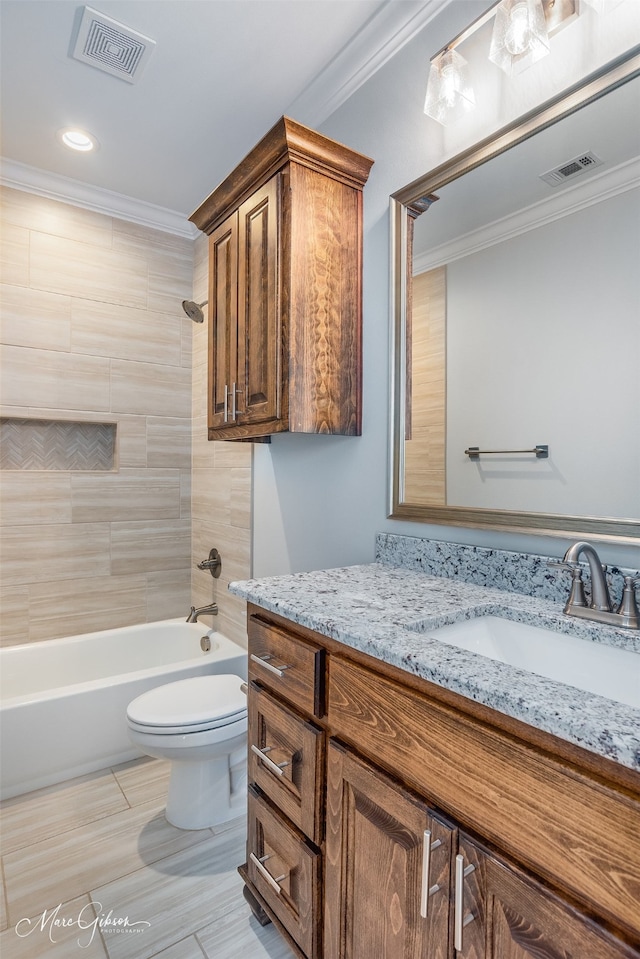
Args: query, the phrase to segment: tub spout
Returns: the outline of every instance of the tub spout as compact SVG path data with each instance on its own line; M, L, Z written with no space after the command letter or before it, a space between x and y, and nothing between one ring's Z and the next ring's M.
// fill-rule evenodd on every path
M218 607L216 603L211 603L211 604L198 608L191 606L190 612L186 622L189 623L196 623L201 615L218 615Z

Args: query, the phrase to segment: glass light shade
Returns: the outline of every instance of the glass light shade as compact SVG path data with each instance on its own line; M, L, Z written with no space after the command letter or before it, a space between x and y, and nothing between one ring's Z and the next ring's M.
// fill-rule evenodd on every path
M549 51L549 40L542 0L503 0L496 10L490 49L489 59L507 73L518 73L546 55Z
M468 74L468 66L466 61L456 50L446 50L443 54L431 63L424 108L424 113L444 125L459 118L475 106L475 98Z

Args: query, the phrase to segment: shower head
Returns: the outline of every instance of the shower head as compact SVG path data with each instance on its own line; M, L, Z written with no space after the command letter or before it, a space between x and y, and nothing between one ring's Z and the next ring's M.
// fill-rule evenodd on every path
M204 322L204 316L202 308L208 303L207 299L200 304L190 300L182 300L182 306L188 318L195 322L200 323Z

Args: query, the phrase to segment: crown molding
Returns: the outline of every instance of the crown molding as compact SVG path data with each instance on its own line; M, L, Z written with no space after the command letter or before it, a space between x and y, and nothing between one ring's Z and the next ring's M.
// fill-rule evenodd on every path
M591 177L588 181L568 187L561 192L514 213L415 256L412 272L416 275L454 261L538 228L632 189L640 185L640 158L635 158L611 169Z
M0 185L35 194L151 228L194 240L198 232L183 214L70 178L43 170L3 157L0 162Z
M287 108L287 115L299 117L306 125L319 126L405 45L446 8L454 0L404 0L400 3L395 0L387 0L365 25Z

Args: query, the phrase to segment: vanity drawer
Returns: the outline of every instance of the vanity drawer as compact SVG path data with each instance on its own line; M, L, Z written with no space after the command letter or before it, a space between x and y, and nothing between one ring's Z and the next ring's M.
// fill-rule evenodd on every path
M248 813L247 870L249 879L266 904L309 959L319 959L320 877L320 854L312 850L302 835L284 822L254 787L249 786Z
M324 676L325 654L324 650L286 632L257 615L250 615L248 624L249 640L249 679L259 681L261 685L276 693L308 714L320 716L324 714Z
M321 810L324 787L324 735L321 730L291 711L253 683L249 695L249 780L257 785L300 830L318 845L322 840Z

